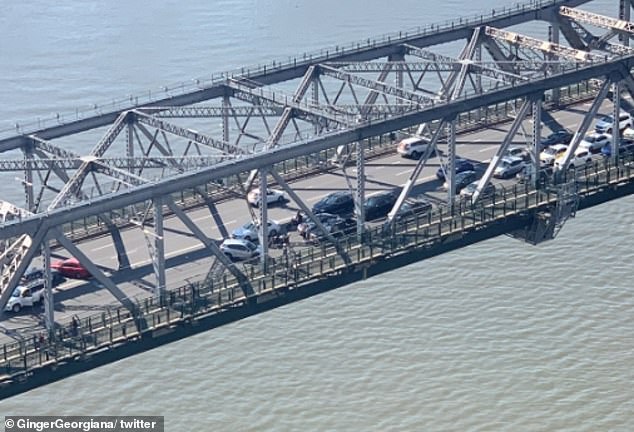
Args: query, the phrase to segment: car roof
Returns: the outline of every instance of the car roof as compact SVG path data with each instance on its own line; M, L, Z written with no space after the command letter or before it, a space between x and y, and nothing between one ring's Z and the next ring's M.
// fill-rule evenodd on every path
M252 243L247 240L243 239L225 239L223 242L223 244L228 245L245 245L248 243Z
M501 158L501 161L505 161L510 163L512 162L519 161L523 161L523 159L519 157L513 156L506 156Z
M566 149L568 146L564 144L556 144L550 147L555 150Z
M423 137L410 137L402 140L401 139L401 143L407 144L411 144L419 142L429 142L429 140Z

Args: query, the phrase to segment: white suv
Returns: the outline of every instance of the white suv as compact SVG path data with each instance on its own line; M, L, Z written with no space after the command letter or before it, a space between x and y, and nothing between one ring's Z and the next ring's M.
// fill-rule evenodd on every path
M584 148L578 148L571 158L568 164L568 168L578 168L583 166L591 162L592 158L590 153L588 149ZM565 153L561 153L556 159L554 163L556 167L560 166L561 162L563 162L563 157Z
M544 165L552 165L557 157L562 154L566 151L568 147L562 144L556 144L546 148L539 154L540 162Z
M20 312L21 309L25 307L30 307L42 301L44 293L44 283L38 283L31 286L17 286L14 290L5 307L5 311L12 311L16 313Z
M230 260L248 260L256 257L261 254L261 248L258 246L247 240L237 239L227 239L220 245L220 249Z
M410 157L416 159L420 158L427 150L430 144L429 140L427 138L415 137L410 137L412 138L407 138L400 141L397 147L397 152L403 157Z
M608 134L602 133L592 133L585 136L583 140L580 142L579 147L585 149L594 154L599 153L606 144L610 144L612 140L612 136Z
M600 133L612 133L612 127L614 123L614 119L612 115L604 117L598 121L595 127L596 131ZM620 113L619 118L619 130L623 130L626 128L632 127L632 119L629 113Z

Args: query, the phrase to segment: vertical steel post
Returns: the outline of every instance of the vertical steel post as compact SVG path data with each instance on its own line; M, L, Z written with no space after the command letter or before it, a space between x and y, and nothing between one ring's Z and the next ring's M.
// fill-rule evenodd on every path
M540 161L539 155L541 150L541 131L542 95L539 95L539 97L535 98L532 103L533 137L531 161L532 167L532 174L531 181L537 189L539 181Z
M134 174L133 162L132 158L134 157L134 128L135 116L131 115L127 117L128 124L127 122L126 148L126 152L129 159L128 164L128 171Z
M44 320L49 340L53 339L55 335L54 306L54 299L52 281L52 277L50 265L51 259L49 240L47 234L41 244L43 267L45 272L44 283Z
M312 103L315 107L319 105L319 81L320 83L319 75L312 80L312 84L311 95ZM314 127L315 135L319 133L321 128L318 122L315 122L315 129Z
M456 119L455 117L449 121L447 127L447 131L448 157L446 171L446 181L448 185L448 192L447 201L450 208L453 208L453 206L455 195L455 180L456 174L455 170L456 148Z
M259 171L259 191L260 195L259 210L259 217L258 236L261 247L261 254L260 259L263 272L267 272L268 246L269 241L268 236L267 191L267 180L268 168L261 168Z
M559 24L556 20L550 23L549 29L549 41L555 44L559 44L559 35L560 31ZM560 90L559 86L552 89L552 100L555 106L558 106L560 102ZM556 54L550 54L549 59L556 62L558 59ZM553 73L559 73L559 67L555 64L553 66Z
M620 110L621 101L621 97L620 93L621 89L620 81L615 81L612 83L613 87L613 113L614 121L612 129L612 156L615 162L618 160L620 143L621 141L620 127L620 123L619 119L621 111Z
M156 289L155 296L162 299L165 294L166 286L165 253L164 242L163 206L163 199L161 196L154 198L154 249L153 264L156 277Z
M24 156L26 164L26 168L24 172L24 181L23 181L25 196L25 208L30 212L35 212L34 204L33 181L33 171L32 167L33 159L33 141L30 139L24 148Z
M619 0L619 19L630 22L631 8L631 0ZM629 42L630 38L629 34L619 33L619 41L621 45L629 46Z
M229 125L229 110L230 104L229 97L226 95L222 97L222 121L223 141L228 143L230 138Z
M356 186L355 209L357 220L357 234L360 241L364 229L365 213L364 209L365 195L365 173L364 169L365 165L365 140L361 140L356 143L357 154L356 155L356 161L357 179Z

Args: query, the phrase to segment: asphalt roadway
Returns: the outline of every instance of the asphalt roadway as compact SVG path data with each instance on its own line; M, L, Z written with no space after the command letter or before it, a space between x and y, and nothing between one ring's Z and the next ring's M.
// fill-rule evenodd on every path
M109 236L87 240L78 244L79 248L109 275L129 297L150 297L155 280L148 248L141 228L135 227L121 231L132 269L117 273L117 260L114 247ZM211 262L210 254L176 217L166 217L164 221L164 240L166 255L166 270L167 288L174 288L205 278ZM117 302L109 292L95 281L70 280L54 289L55 321L65 322L76 316L81 317L96 314ZM398 156L395 145L394 152L382 157L366 161L366 196L401 186L406 182L417 161ZM480 177L486 168L486 164L495 153L503 139L510 124L457 135L457 156L474 162ZM340 168L333 171L291 182L293 189L309 207L326 195L334 191L347 189L347 183ZM0 342L4 343L22 336L41 331L43 327L43 306L39 305L32 308L26 308L18 314L7 312L4 320L0 325ZM440 162L438 157L432 157L419 177L412 195L423 195L432 202L441 202L447 194L435 174ZM546 125L541 132L544 137L559 126L575 130L592 103L583 103L550 114L544 113L543 119ZM217 204L219 212L229 233L250 220L246 200L234 199ZM188 215L207 236L221 241L220 233L207 207L187 211ZM269 218L281 222L290 220L298 210L296 204L289 200L284 206L269 206ZM531 141L531 137L524 137L521 128L512 145L520 145ZM70 257L64 249L53 250L53 259ZM354 165L345 168L353 184L356 180ZM605 103L600 112L607 114L612 112L611 104ZM512 184L515 180L494 180L495 183ZM526 132L531 133L530 121L524 121ZM299 241L298 235L292 241Z

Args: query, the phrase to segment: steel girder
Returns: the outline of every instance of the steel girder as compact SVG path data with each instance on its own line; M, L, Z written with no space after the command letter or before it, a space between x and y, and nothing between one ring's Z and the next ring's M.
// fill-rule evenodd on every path
M245 296L246 297L251 297L254 293L252 286L248 279L224 254L216 244L215 241L207 237L202 231L169 196L165 196L164 202L170 209L196 237L215 257L219 261L236 277Z
M479 197L481 193L489 183L497 166L510 145L515 135L520 128L526 116L530 111L532 107L533 101L531 98L527 98L522 105L502 143L491 160L485 172L479 181L475 191L472 196L472 200L475 202ZM541 95L537 95L537 97L541 97Z
M614 30L620 33L625 33L630 35L634 35L634 23L614 18L565 6L560 6L559 11L559 15L580 22L593 25L593 26L610 30Z
M53 199L47 210L52 210L60 207L73 197L79 195L85 178L89 174L91 163L93 158L101 157L103 154L115 140L126 124L128 120L129 112L124 112L118 117L108 131L93 149L90 154L89 159L82 162L80 167L66 183L58 195Z
M258 110L260 115L271 117L278 117L283 113L283 108L272 106L258 105L254 106L252 105L242 106L227 107L217 106L188 106L166 107L143 107L138 109L138 111L148 114L156 118L222 118L226 116L239 117L248 117L252 115L254 110Z
M580 64L578 69L570 70L564 69L560 72L546 77L499 88L477 95L469 96L456 101L440 103L401 115L374 121L370 124L355 124L344 130L339 130L298 143L247 156L242 158L161 180L151 185L143 185L127 191L92 200L90 204L82 202L52 211L47 214L38 214L25 219L19 224L14 222L6 223L0 227L0 239L15 237L25 233L34 233L41 220L46 219L53 225L59 225L67 222L150 199L152 196L172 193L264 166L269 166L282 161L317 152L381 134L464 112L512 99L516 99L573 83L615 73L628 78L629 71L634 65L634 54L591 64Z
M605 60L605 57L554 43L548 42L512 32L491 27L485 27L485 34L489 37L495 40L517 46L522 46L534 50L540 51L545 53L557 55L558 57L571 59L583 62L601 62Z
M332 122L332 128L349 125L353 121L347 113L338 112L322 105L316 105L298 102L293 102L293 96L289 96L278 90L274 92L265 90L261 88L254 88L244 84L235 80L228 80L226 86L235 98L248 102L260 105L280 106L287 107L295 110L293 117L301 118L314 124L327 125Z
M152 127L187 139L196 143L227 154L233 154L242 155L250 153L246 150L223 141L219 140L189 129L184 128L153 117L137 110L133 111L135 119L138 122Z
M314 222L318 231L321 232L328 241L333 244L337 252L344 260L346 264L350 264L351 260L349 256L336 239L329 232L319 220L315 216L309 208L295 192L278 173L271 169L269 172L279 186L283 188L287 192L289 196L300 208L307 216L310 220Z
M573 156L591 124L608 92L611 83L610 79L606 79L602 85L590 108L585 116L578 129L575 133L558 167L558 171L566 170L572 157Z
M402 89L378 81L372 80L356 75L325 65L319 65L321 74L337 79L348 82L388 95L394 96L404 101L420 106L426 106L433 105L436 101L435 99Z
M429 61L435 65L440 67L440 70L453 71L459 70L464 64L468 65L469 71L477 74L497 81L510 82L529 80L529 78L518 74L508 72L500 68L498 62L484 61L474 61L470 62L441 55L424 49L414 47L407 45L403 45L407 50L408 55L416 56ZM534 69L536 65L540 71L543 67L543 62L535 62L521 61L519 62L512 62L512 66L524 66L525 69ZM406 63L406 66L411 70L417 70L411 68L412 63ZM429 63L424 64L429 66Z

